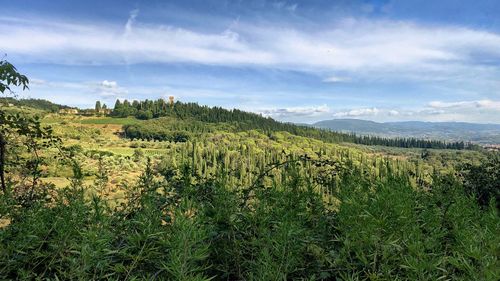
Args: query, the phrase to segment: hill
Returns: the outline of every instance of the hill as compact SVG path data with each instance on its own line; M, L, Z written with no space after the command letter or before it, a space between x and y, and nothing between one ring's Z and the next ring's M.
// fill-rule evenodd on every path
M372 121L353 119L331 119L317 122L313 124L314 127L332 130L342 132L354 132L358 134L364 134L375 135L385 137L403 137L444 140L449 141L470 141L478 143L491 144L500 143L500 124L484 124L461 122L423 122L419 121L391 122L380 123Z
M134 116L139 119L157 119L163 117L171 117L178 120L174 125L183 124L185 120L189 122L181 126L185 130L193 132L204 131L206 126L200 125L194 126L192 120L210 124L227 125L235 131L260 130L268 134L274 132L283 131L296 135L333 143L346 142L359 144L392 146L396 147L465 149L474 147L463 142L447 142L435 140L427 140L412 138L386 138L374 136L357 136L353 134L339 133L312 127L280 122L268 117L264 117L260 115L235 109L230 110L219 107L213 107L203 106L196 103L185 103L177 102L169 106L162 98L154 101L150 100L130 102L126 100L122 102L117 100L111 116L122 117ZM166 132L165 125L157 122L149 122L148 124L134 125L125 128L125 132L128 137L135 138L165 140L171 140L178 137L178 129L174 132ZM182 140L187 134L183 134Z
M72 109L73 107L68 106L54 103L50 101L42 99L17 99L10 97L0 97L0 105L15 107L19 108L20 107L27 107L45 111L52 112L57 112L61 109Z
M383 140L392 145L419 145L440 143L368 138L282 123L250 113L181 103L145 114L148 120L135 119L155 104L137 102L138 109L117 117L55 114L43 114L41 127L52 126L46 133L21 135L25 131L10 130L6 149L9 192L0 193L0 280L28 280L45 277L59 280L144 279L175 280L335 280L357 275L365 281L376 275L385 280L434 280L438 279L477 280L497 280L498 216L494 205L499 160L481 151L401 148L364 146L337 140L334 136L352 138L351 142Z

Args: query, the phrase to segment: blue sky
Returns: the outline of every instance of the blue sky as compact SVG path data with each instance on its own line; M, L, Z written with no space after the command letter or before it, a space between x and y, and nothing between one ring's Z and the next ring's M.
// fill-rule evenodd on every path
M92 107L96 99L112 105L116 99L154 99L173 95L179 100L253 111L284 121L305 122L336 118L356 118L380 121L417 120L434 121L458 121L500 123L500 1L399 1L395 0L363 1L288 1L283 0L227 1L220 0L146 1L106 1L102 0L70 1L8 1L0 0L2 11L0 18L0 52L31 79L31 91L18 94L25 97L45 98L59 103L83 107Z

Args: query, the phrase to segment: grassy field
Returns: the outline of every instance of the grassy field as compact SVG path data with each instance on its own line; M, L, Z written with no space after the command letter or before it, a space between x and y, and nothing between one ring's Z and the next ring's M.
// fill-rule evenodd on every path
M123 125L127 125L140 123L142 121L132 117L123 118L103 117L93 117L91 118L85 118L80 121L80 124L104 124Z

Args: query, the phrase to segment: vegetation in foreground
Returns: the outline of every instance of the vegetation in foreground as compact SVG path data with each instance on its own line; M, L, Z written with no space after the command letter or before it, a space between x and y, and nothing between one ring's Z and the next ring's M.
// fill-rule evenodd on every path
M86 117L45 115L44 119L2 111L2 163L6 177L0 200L0 279L94 280L98 279L121 280L155 279L162 280L499 280L500 222L498 215L500 158L497 153L454 150L416 150L368 147L306 137L277 129L265 130L242 121L210 122L186 116L170 116L144 121L132 118ZM130 127L142 131L152 128L162 136L177 136L164 139L131 137Z
M355 166L331 169L340 180L332 182L320 175L315 177L303 172L309 164L328 165L335 167L334 163L310 162L305 159L291 160L279 168L281 179L269 185L232 186L228 184L224 169L210 180L198 181L189 165L184 165L179 174L173 175L169 172L159 173L149 165L135 185L124 187L126 201L118 205L111 204L104 195L97 194L89 195L79 181L81 176L76 168L71 186L57 190L48 188L34 200L23 202L15 192L4 195L2 199L2 215L9 218L11 224L0 231L0 275L7 279L55 278L60 279L106 279L121 280L138 279L181 280L295 280L299 279L388 280L400 279L421 280L494 280L498 278L499 222L497 209L491 204L480 207L454 178L437 176L431 188L424 190L414 188L407 176L390 173L379 179L369 178Z

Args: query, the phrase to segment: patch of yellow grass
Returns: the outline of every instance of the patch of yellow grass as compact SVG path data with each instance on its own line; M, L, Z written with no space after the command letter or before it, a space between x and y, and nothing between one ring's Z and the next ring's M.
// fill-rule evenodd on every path
M58 188L62 188L67 186L71 183L70 182L67 178L61 177L49 177L45 178L41 178L40 180L44 183L51 183L55 185L57 189Z
M0 218L0 229L4 228L10 225L11 221L11 219L9 218Z

